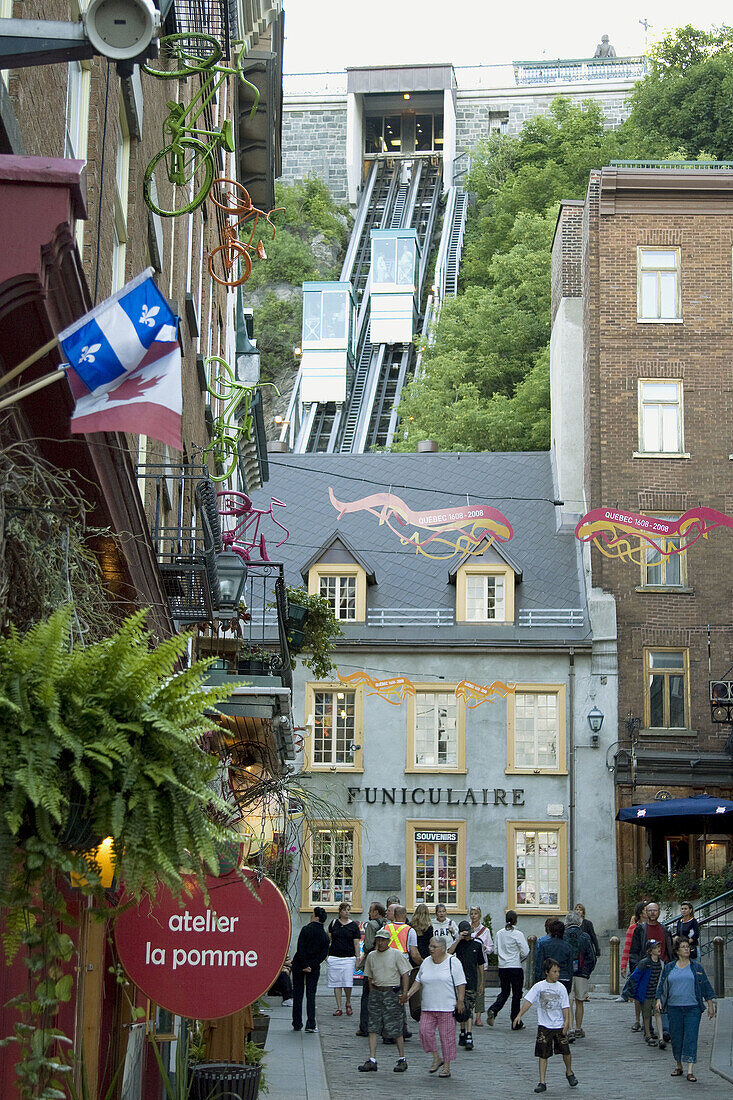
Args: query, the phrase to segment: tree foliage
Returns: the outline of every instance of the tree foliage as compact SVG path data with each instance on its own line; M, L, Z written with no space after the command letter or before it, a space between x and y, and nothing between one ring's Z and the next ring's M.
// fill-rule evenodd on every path
M723 26L708 32L688 25L668 33L652 50L650 73L637 86L631 98L632 111L623 129L632 156L642 158L698 159L701 155L721 160L733 160L733 118L730 107L733 96L733 27Z
M560 198L584 198L590 170L618 155L621 143L617 133L605 129L601 107L592 100L577 106L560 97L554 101L549 114L528 120L517 137L495 134L473 151L468 188L476 194L476 206L468 224L461 273L462 294L445 303L432 346L425 351L423 376L409 384L401 401L402 435L396 449L413 449L418 440L429 436L447 450L531 450L549 447L549 366L551 245Z

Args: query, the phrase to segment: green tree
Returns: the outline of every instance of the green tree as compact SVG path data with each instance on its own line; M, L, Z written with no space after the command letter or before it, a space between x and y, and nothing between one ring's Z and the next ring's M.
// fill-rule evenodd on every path
M554 207L545 214L519 213L511 231L512 248L494 255L489 265L488 286L470 286L458 297L445 303L434 344L425 351L423 374L407 386L400 405L402 436L394 449L413 450L417 439L428 437L437 441L443 449L496 450L537 448L549 445L549 357L546 352L550 331L550 246L556 217Z
M730 107L733 96L733 28L727 25L707 33L688 25L668 33L652 50L650 72L637 86L631 98L631 114L622 129L631 155L640 158L658 158L695 159L706 155L721 160L733 159L733 118Z

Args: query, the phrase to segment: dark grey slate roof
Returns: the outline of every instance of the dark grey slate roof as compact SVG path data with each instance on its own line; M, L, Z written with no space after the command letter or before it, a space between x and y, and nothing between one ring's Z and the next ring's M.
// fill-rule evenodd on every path
M521 627L467 624L433 630L417 626L379 627L373 640L434 641L538 642L577 641L590 637L578 546L572 532L557 532L550 453L543 452L515 453L381 453L360 455L324 454L269 454L270 479L253 497L256 506L266 507L271 495L287 503L287 510L278 510L278 519L290 530L290 538L275 551L276 531L262 525L272 559L284 562L288 584L302 585L301 570L336 531L374 567L378 583L368 588L367 608L427 608L455 610L455 585L449 582L449 571L460 558L435 560L416 553L412 545L401 545L398 536L375 516L363 510L340 517L329 497L329 486L340 502L351 502L374 493L392 492L414 510L441 510L470 503L491 505L504 513L514 529L513 537L501 546L524 576L515 593L516 622L521 609L583 609L583 626ZM344 628L347 637L364 638L374 632L362 625ZM408 537L415 528L406 527Z

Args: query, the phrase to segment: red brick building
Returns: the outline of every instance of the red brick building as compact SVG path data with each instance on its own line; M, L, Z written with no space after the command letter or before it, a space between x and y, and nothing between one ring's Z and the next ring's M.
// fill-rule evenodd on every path
M563 522L574 523L592 509L605 508L672 521L702 506L733 517L733 172L711 165L661 169L627 165L592 172L585 201L562 203L553 248L553 333L552 356L553 436L560 495L564 498ZM608 733L608 766L615 770L618 806L701 793L731 797L733 790L732 726L712 723L708 680L733 678L733 529L722 526L683 549L686 539L660 538L656 547L632 535L608 556L583 543L589 594L611 613L609 595L615 602L618 643L619 729ZM695 871L720 869L731 857L730 838L662 833L622 825L618 838L620 879L650 867L691 865Z

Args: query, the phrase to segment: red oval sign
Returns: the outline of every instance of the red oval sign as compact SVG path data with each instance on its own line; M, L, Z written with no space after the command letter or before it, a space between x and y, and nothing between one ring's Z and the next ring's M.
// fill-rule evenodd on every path
M247 870L248 884L237 874L207 878L209 905L195 879L187 878L185 891L178 901L161 885L154 901L150 898L120 914L115 926L115 937L120 960L129 978L152 1001L176 1015L198 1019L213 1019L227 1016L247 1006L267 991L279 974L288 950L291 932L289 908L282 894L270 880L264 877L258 885L255 871Z

